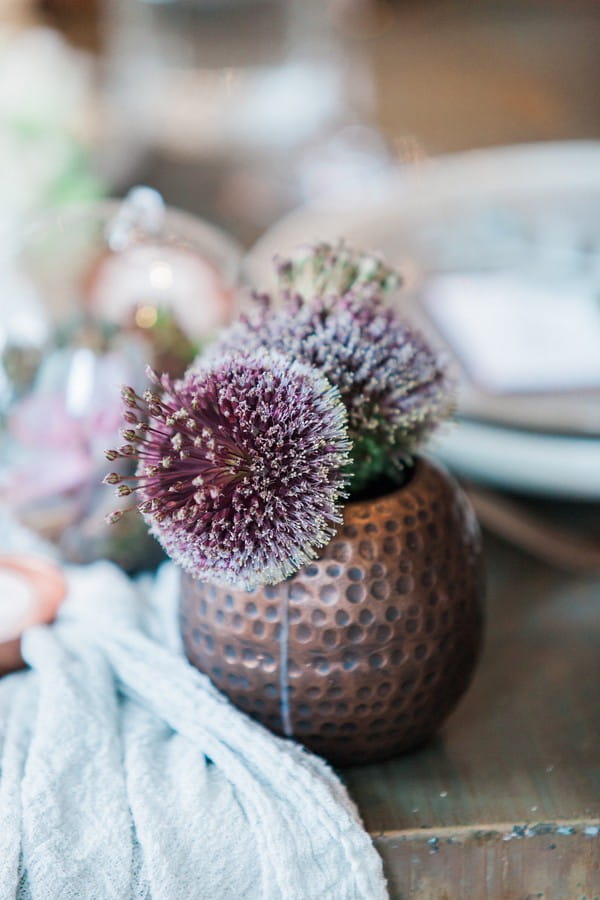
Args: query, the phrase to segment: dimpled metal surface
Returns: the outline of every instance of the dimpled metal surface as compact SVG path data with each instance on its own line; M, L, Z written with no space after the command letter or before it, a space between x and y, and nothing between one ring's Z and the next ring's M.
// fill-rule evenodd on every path
M345 508L343 525L319 558L282 583L245 592L183 578L180 615L186 654L237 706L279 734L286 733L339 766L385 759L422 743L436 731L467 688L478 654L482 632L482 599L479 529L470 505L452 478L438 465L420 458L409 483L395 492L373 500L350 503Z

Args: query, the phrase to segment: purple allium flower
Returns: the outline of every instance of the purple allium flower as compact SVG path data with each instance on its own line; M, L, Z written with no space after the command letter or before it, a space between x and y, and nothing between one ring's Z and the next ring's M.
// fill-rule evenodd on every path
M341 519L340 504L344 494L349 445L345 410L337 391L321 374L297 362L263 352L248 357L230 356L189 373L175 383L167 376L152 376L161 393L146 391L142 398L130 388L123 388L126 409L125 447L107 453L108 459L138 457L137 486L113 472L104 481L117 485L118 497L139 491L139 508L167 553L194 576L248 589L259 584L276 583L296 571L329 541Z
M348 425L352 448L353 491L358 491L370 480L384 473L394 477L440 421L451 412L453 404L451 387L443 365L420 333L411 328L381 296L383 288L391 283L391 274L375 259L369 268L367 256L358 256L355 266L344 256L343 271L355 273L355 277L327 279L323 266L330 263L335 269L338 250L318 245L314 264L304 263L301 271L306 275L309 268L317 272L317 285L304 282L302 294L297 292L302 280L294 275L294 264L282 263L285 274L280 295L275 300L265 296L258 297L255 310L221 334L220 340L207 351L212 358L230 352L252 352L266 348L318 369L337 387L348 412ZM377 272L375 279L357 279L356 272ZM344 293L327 293L334 284Z

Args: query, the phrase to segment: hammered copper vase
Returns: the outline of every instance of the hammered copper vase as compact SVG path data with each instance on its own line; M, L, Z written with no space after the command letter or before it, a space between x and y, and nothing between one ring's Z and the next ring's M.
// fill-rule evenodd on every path
M338 766L382 760L424 743L440 726L468 686L477 659L482 633L482 600L479 529L471 506L454 480L438 465L421 457L407 486L372 500L348 503L341 528L319 557L284 582L247 592L225 588L183 577L179 618L188 658L242 709L276 733L293 737Z

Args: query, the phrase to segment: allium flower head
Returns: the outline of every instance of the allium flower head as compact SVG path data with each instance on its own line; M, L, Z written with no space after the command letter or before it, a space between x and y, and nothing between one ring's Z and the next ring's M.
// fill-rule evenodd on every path
M452 410L452 394L445 369L424 338L407 324L382 297L383 289L390 286L393 278L383 264L364 255L354 255L343 247L343 265L338 262L340 250L318 244L313 260L304 262L298 272L290 261L278 265L284 274L279 297L260 296L253 311L221 334L220 340L207 351L211 357L234 351L255 351L265 347L320 370L339 391L348 413L349 434L352 441L353 490L358 491L370 480L384 473L394 477L435 427ZM333 278L327 278L327 265L332 265ZM315 275L312 282L305 280L309 270ZM375 273L373 278L362 277L368 272ZM340 293L330 293L334 286Z
M179 381L153 375L158 391L146 391L142 398L130 388L123 389L128 427L122 432L128 444L107 454L108 459L138 457L137 486L131 486L115 472L107 476L105 482L117 485L117 496L127 496L137 489L140 509L167 553L194 576L247 589L261 584L277 582L296 571L330 540L340 519L349 446L345 410L338 393L321 374L301 364L264 351L248 356L229 356L187 374Z

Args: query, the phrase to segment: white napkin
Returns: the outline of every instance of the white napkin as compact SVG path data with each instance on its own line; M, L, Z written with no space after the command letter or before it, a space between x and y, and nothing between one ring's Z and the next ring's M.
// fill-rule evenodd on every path
M380 860L342 784L327 765L292 742L276 738L240 712L181 656L176 626L177 570L167 563L155 579L133 585L114 565L103 562L69 571L69 597L55 626L34 628L24 637L24 654L32 670L0 679L0 899L65 900L142 900L241 900L247 898L314 900L378 900L387 896Z

